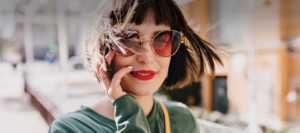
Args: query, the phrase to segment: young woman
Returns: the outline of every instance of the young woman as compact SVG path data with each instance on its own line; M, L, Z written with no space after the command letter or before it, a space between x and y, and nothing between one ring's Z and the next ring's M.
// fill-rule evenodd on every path
M180 133L186 133L199 132L197 122L187 107L181 103L173 102L161 102L153 98L153 94L162 86L171 89L177 87L182 87L188 84L192 81L198 81L200 77L204 72L207 65L213 72L215 67L216 62L222 64L221 60L215 52L213 46L201 39L188 25L181 11L174 1L170 0L116 0L105 3L97 13L99 18L93 27L92 24L87 33L85 44L86 61L87 65L103 85L103 87L108 98L91 107L83 107L79 110L60 117L53 122L50 127L49 132L81 132L85 133L98 132L108 133L112 132L145 133L161 133L165 132Z

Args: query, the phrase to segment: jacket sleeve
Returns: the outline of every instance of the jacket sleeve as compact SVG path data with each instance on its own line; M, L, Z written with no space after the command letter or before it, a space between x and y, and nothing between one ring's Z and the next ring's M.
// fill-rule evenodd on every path
M113 102L114 109L115 111L114 113L117 130L117 133L149 133L151 132L150 127L148 123L148 121L143 111L143 110L139 104L132 95L125 95Z

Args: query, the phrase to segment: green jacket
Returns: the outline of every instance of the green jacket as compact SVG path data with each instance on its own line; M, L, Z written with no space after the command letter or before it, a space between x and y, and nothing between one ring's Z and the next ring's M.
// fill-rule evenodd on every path
M114 120L109 119L95 112L91 109L87 107L81 107L81 109L71 113L62 116L52 122L49 129L49 133L112 133L116 132L125 133L164 133L164 117L162 109L158 101L154 99L154 105L151 113L148 118L144 114L143 110L133 96L129 95L125 95L118 99L113 103L115 110L114 114L116 119ZM171 133L192 133L199 132L198 126L193 116L189 110L184 104L176 102L163 102L166 106L170 117Z

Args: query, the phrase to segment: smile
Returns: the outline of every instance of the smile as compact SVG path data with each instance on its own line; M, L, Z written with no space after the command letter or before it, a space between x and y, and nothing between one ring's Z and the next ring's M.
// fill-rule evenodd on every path
M134 77L140 80L149 80L153 78L154 78L154 77L156 73L155 71L149 70L140 70L136 71L132 71L130 74Z

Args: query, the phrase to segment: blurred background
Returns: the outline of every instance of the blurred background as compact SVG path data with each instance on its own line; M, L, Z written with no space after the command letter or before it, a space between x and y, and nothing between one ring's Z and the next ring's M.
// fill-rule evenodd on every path
M224 62L224 66L218 66L215 74L208 72L204 75L201 81L193 83L183 88L172 90L161 89L157 92L156 97L167 100L180 101L189 106L198 121L201 132L208 133L230 133L235 132L266 133L281 132L300 133L300 4L300 0L177 0L176 2L181 6L190 26L203 38L220 48L219 52ZM82 37L85 30L85 26L89 19L89 13L100 0L0 0L0 131L12 133L21 132L39 133L47 132L49 124L56 118L63 114L79 109L81 105L90 106L105 96L96 80L82 63Z

